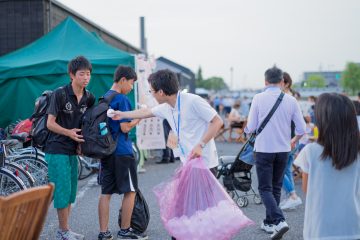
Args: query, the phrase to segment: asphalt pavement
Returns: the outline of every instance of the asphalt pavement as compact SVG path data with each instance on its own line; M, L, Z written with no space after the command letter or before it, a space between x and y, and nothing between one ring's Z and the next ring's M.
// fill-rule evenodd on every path
M100 192L100 187L97 183L96 176L94 175L87 179L79 181L78 193L76 202L73 206L70 221L70 226L73 231L84 234L86 240L92 240L97 239L99 229L98 216L98 199ZM179 162L164 164L155 164L155 160L149 160L145 162L146 173L138 174L139 182L139 187L148 203L151 217L147 232L149 239L158 240L167 240L171 239L162 225L159 214L159 208L152 190L155 185L170 178L176 168L180 166ZM248 206L240 209L252 220L257 223L240 231L233 240L253 240L270 239L270 235L260 230L260 224L265 214L265 209L263 205L256 205L250 196ZM286 240L302 239L302 234L304 214L304 204L295 209L284 212L286 220L290 227L289 232L282 238ZM44 240L46 239L51 240L55 239L55 235L58 227L57 214L51 204L47 217L40 239ZM118 215L122 197L118 195L114 195L111 201L109 227L115 237L119 228L117 223ZM217 142L217 147L219 155L236 155L240 149L241 145L237 143L229 143ZM301 182L296 180L296 191L303 201L305 200L301 190ZM257 190L257 181L255 172L252 176L254 190Z

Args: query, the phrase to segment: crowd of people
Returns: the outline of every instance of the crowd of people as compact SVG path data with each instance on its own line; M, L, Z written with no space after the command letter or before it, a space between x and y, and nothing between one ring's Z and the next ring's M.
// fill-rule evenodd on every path
M109 157L102 159L101 188L98 207L99 221L99 240L114 239L108 228L111 194L123 194L120 230L117 234L117 239L149 239L146 234L138 232L130 227L136 192L138 188L137 169L128 132L138 124L141 119L157 116L165 120L167 148L164 152L163 162L169 162L178 158L184 163L201 156L210 172L216 175L218 163L215 140L226 128L230 129L228 141L233 141L232 134L233 129L239 135L236 141L245 142L248 135L258 133L261 125L266 120L265 126L256 137L254 148L256 172L259 184L258 189L266 210L260 228L271 235L271 239L280 239L290 228L283 213L283 209L294 208L303 202L295 191L293 173L294 164L301 168L303 188L306 193L304 229L303 233L304 239L360 239L360 190L359 127L360 103L340 94L330 93L323 94L317 99L311 96L312 105L306 113L301 110L297 101L299 94L291 89L292 80L289 74L274 66L265 71L265 90L250 99L235 100L231 98L214 98L211 104L197 95L181 92L176 74L169 70L161 70L151 74L149 78L150 92L160 105L150 108L142 108L134 111L126 94L132 90L137 77L132 67L120 66L115 71L112 87L103 96L115 95L109 105L114 110L109 117L109 127L113 138L117 140L116 150ZM49 180L55 184L54 206L57 210L59 224L56 239L67 240L84 239L84 235L73 232L69 225L71 205L75 201L77 189L77 168L76 155L82 153L78 143L84 142L80 127L81 117L87 109L94 105L95 98L86 88L91 78L92 66L86 58L79 56L70 61L68 67L70 83L62 88L57 89L51 97L50 105L47 111L48 117L47 126L51 133L45 148L46 158L49 170ZM60 100L64 88L67 100L64 105ZM288 196L280 203L282 188ZM339 223L346 220L346 224Z
M266 215L261 227L265 232L272 234L271 239L280 239L290 228L286 222L281 210L294 209L302 203L302 199L296 194L294 183L294 174L300 167L306 196L304 230L304 239L360 239L360 212L358 208L360 204L359 171L359 129L360 92L357 100L351 101L345 94L325 93L318 98L314 96L308 97L308 110L300 109L298 101L300 94L291 88L292 80L289 74L274 67L265 72L265 90L255 96L250 104L250 113L246 118L244 132L248 134L256 132L276 101L281 91L285 93L284 102L277 111L278 115L273 117L260 135L256 139L254 150L256 162L256 171L259 182L258 188L266 209ZM338 224L336 220L351 212L351 224L347 227ZM281 185L287 196L280 203ZM335 213L330 209L338 207L336 202L341 203L343 207ZM215 107L215 101L220 112L222 108L220 100L213 101ZM240 115L238 101L235 100L234 107ZM224 118L230 120L230 125L235 119L228 114ZM310 194L307 187L311 181L312 193ZM309 180L310 164L313 179ZM351 190L341 191L342 187L348 189L349 185ZM339 190L334 198L334 188ZM322 166L322 161L326 161L326 166ZM343 167L347 171L341 171ZM339 182L339 178L344 180ZM318 171L322 171L321 175Z

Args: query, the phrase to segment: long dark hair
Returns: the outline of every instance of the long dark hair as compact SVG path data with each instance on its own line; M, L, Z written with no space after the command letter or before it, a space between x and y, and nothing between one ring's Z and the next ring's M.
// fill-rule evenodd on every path
M292 86L292 81L293 83L291 76L286 72L283 73L284 84L288 84L289 91L290 91L292 95L295 95L295 91L293 90L291 86Z
M324 147L324 149L321 156L323 160L329 157L332 159L332 164L336 169L340 170L352 164L357 159L359 152L359 130L358 130L356 114L354 105L348 97L334 93L325 93L320 95L316 102L315 114L316 122L319 132L318 143Z

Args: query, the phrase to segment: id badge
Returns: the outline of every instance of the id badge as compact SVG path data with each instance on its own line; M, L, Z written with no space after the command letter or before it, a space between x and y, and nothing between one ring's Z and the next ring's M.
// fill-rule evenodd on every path
M178 143L178 139L176 134L172 131L170 131L168 137L167 143L166 146L172 149L178 148L177 147Z

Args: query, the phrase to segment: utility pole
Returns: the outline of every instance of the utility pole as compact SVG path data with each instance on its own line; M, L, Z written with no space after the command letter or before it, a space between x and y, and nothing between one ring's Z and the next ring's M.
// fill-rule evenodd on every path
M233 88L233 68L231 65L230 70L230 88L233 92L234 89Z
M145 34L145 17L141 16L143 17L140 17L140 37L141 49L147 58L147 42Z

